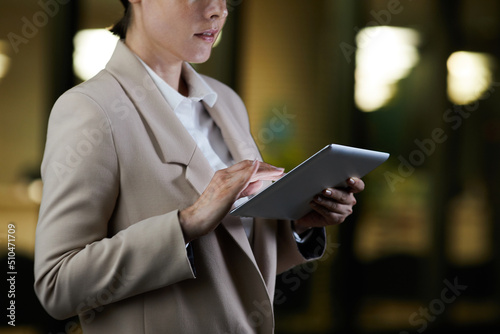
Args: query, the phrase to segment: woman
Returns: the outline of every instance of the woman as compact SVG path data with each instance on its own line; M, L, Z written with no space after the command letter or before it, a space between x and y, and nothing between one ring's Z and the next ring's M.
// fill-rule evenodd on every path
M274 328L272 305L276 274L305 261L322 255L325 245L324 226L341 223L352 211L355 200L353 194L363 190L365 184L359 179L349 179L350 189L326 189L311 202L313 211L296 222L240 218L226 215L236 200L254 193L266 182L282 177L283 169L263 163L250 134L247 114L242 101L230 88L213 79L198 74L187 64L206 61L227 17L225 0L122 0L127 9L124 18L113 30L122 37L107 67L95 77L63 94L52 110L42 168L44 191L36 237L35 264L35 289L43 305L52 316L62 319L78 314L85 333L272 333Z

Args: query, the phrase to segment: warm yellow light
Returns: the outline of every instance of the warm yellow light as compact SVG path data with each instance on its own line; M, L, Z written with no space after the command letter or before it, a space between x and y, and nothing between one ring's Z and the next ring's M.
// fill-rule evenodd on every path
M96 75L99 71L103 69L110 58L118 41L118 37L114 35L105 29L89 29L79 31L74 38L74 45L75 49L73 59L74 57L74 71L77 76L83 80L87 80Z
M10 66L10 58L7 56L3 54L0 54L0 79L4 77L6 74Z
M419 41L419 33L412 29L396 27L382 26L365 28L359 31L356 39L357 45L355 79L355 101L357 106L364 111L374 111L386 105L393 97L397 91L397 82L408 75L419 60L419 54L417 48Z
M448 75L448 96L451 102L461 105L470 103L480 98L486 91L492 83L492 77L493 57L483 53L479 53L461 51L451 54L447 61Z
M223 30L222 29L217 37L216 41L214 42L213 47L214 48L219 45L222 39Z
M31 182L28 186L27 190L28 192L28 196L31 201L37 204L40 204L42 199L43 185L43 183L41 179L36 179Z
M0 40L0 79L4 77L8 71L10 67L11 61L10 57L8 55L8 44L5 40Z

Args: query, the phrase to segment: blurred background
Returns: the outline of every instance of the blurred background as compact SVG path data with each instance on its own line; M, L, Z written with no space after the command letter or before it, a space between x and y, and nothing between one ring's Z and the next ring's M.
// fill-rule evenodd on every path
M249 112L253 135L266 161L289 169L331 142L389 152L390 160L364 178L367 189L359 195L354 215L340 226L328 228L329 247L323 259L294 269L277 277L276 310L276 333L465 333L500 333L500 319L500 217L500 82L498 71L500 52L500 1L494 0L227 0L230 16L210 61L195 68L230 85L243 97ZM40 307L32 290L34 237L42 185L39 172L44 146L47 121L53 103L64 91L97 73L109 58L117 40L104 30L121 17L123 10L118 0L1 0L0 7L0 254L3 271L0 295L5 296L10 288L5 278L7 274L9 223L15 229L16 279L16 327L8 326L5 314L0 325L1 333L80 333L77 318L54 322ZM1 309L5 312L8 300L2 296Z

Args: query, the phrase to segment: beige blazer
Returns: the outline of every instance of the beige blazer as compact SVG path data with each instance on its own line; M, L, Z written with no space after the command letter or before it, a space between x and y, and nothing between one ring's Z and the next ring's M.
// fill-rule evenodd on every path
M272 333L274 326L272 306L276 274L304 261L291 232L290 223L285 221L256 220L251 243L247 238L239 218L227 216L215 231L192 242L187 250L177 216L178 211L192 204L204 190L214 173L204 156L164 99L145 69L135 55L120 41L107 67L94 78L66 92L56 103L51 113L42 170L44 189L36 237L35 264L35 290L43 305L54 318L63 319L78 314L85 333ZM205 107L218 126L235 161L261 157L250 134L248 118L243 102L230 88L211 78L203 77L219 97L213 108ZM312 243L317 257L324 251L320 238ZM194 255L193 266L188 258L188 250Z

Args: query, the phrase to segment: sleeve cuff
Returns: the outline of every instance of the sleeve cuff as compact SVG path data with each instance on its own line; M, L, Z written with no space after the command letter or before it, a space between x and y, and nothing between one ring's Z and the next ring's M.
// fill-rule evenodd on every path
M304 243L308 241L310 237L313 233L312 229L310 229L304 232L300 235L297 232L293 231L293 235L297 243Z
M196 269L194 263L194 253L193 249L191 245L191 243L187 243L186 246L186 250L187 256L191 266L194 275L196 278Z
M294 221L291 221L291 225L294 238L297 244L299 251L303 257L307 260L315 259L320 258L323 254L325 250L326 244L326 231L324 227L312 228L300 234L296 233L294 229Z

